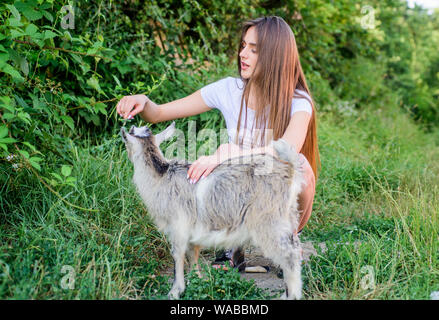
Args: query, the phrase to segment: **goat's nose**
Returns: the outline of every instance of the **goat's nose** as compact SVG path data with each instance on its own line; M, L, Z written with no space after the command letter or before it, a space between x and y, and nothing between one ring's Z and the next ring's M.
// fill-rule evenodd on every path
M135 126L131 126L130 131L129 129L129 134L132 134L130 135L134 134L134 132Z
M123 140L125 141L126 139L126 131L125 127L122 127L120 131L120 134Z

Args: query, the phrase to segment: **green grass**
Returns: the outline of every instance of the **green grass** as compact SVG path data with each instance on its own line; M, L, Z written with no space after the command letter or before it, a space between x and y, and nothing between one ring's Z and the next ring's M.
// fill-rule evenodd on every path
M241 278L241 276L237 270L229 267L228 271L213 268L209 265L203 262L201 265L202 275L203 275L201 279L194 270L187 275L187 287L181 299L190 300L237 300L250 299L254 300L261 299L266 299L271 296L261 289L257 287L254 281L248 281Z
M437 133L425 134L398 109L396 101L389 100L385 107L368 106L368 111L345 115L335 112L319 114L319 144L322 162L322 171L318 182L312 217L302 236L302 241L324 242L327 249L304 266L304 298L312 299L428 299L431 292L439 290L439 191L436 179L439 173ZM71 145L69 155L74 164L72 174L77 179L74 186L60 185L56 189L67 201L84 208L97 209L97 212L80 210L66 204L50 191L28 170L12 171L9 163L3 162L0 166L3 184L0 189L0 299L164 299L170 287L169 277L165 272L172 264L166 239L153 226L131 182L132 168L119 138L115 135L102 138L97 146L86 140ZM184 299L262 299L270 297L252 283L241 279L235 272L223 273L204 266L205 279L199 279L191 273ZM71 290L62 284L69 276L62 266L70 266L75 272ZM365 287L364 282L371 269L373 285ZM53 158L52 169L59 170L58 160Z
M305 284L305 297L309 299L429 299L431 292L439 290L439 188L436 180L439 166L435 160L439 154L434 134L428 135L423 133L402 114L390 108L378 109L343 122L341 126L338 118L330 114L324 115L321 123L320 140L322 163L322 174L319 182L311 220L301 240L325 243L327 250L312 258L304 270ZM374 285L363 285L370 275Z

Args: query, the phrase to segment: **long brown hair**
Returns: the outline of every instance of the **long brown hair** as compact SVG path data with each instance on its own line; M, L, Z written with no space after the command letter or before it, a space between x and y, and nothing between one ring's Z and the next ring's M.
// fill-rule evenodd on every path
M300 151L308 160L313 170L316 180L318 179L317 164L321 167L317 140L316 109L301 66L297 47L294 35L288 24L280 17L272 16L246 21L243 25L237 60L238 66L238 73L241 74L241 67L240 54L244 37L249 28L255 26L258 39L257 44L258 59L256 68L250 79L242 79L244 85L237 128L236 141L239 145L243 143L238 141L241 119L243 112L245 99L245 108L247 109L249 99L250 89L254 86L252 92L255 96L255 126L261 134L260 139L261 146L265 138L265 129L272 129L273 139L276 140L282 137L285 132L290 120L290 114L293 98L306 98L312 105L312 114L304 143ZM302 95L294 90L304 90L309 96ZM247 122L247 110L245 111L245 127ZM271 106L268 110L265 106Z

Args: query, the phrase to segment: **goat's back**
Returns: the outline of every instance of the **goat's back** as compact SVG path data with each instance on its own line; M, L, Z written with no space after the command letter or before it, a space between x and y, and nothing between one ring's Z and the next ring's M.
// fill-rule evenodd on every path
M231 233L244 224L249 227L261 224L277 223L283 219L287 219L290 204L293 169L291 164L270 159L268 155L258 155L251 157L242 157L240 164L221 164L206 178L197 182L195 193L197 212L197 220L213 230L226 230Z

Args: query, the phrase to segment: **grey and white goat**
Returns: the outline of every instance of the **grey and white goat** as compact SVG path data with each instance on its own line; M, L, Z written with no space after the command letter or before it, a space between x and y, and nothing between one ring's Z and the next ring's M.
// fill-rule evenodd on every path
M188 183L187 174L190 163L178 160L166 160L159 148L160 143L173 135L175 128L174 123L162 132L154 136L147 126L138 128L133 126L128 132L122 127L121 134L126 146L128 156L134 167L133 181L152 218L159 230L167 235L171 245L174 262L174 281L169 297L177 300L185 288L184 273L184 259L187 252L191 266L197 264L198 254L194 251L195 246L233 248L249 243L260 248L264 256L270 259L282 268L287 288L283 298L300 299L302 294L301 265L301 245L297 236L292 232L298 228L298 196L302 188L303 175L299 168L297 152L281 139L273 142L273 146L279 156L278 160L267 154L261 154L241 157L239 163L221 163L205 178L194 184ZM268 171L267 161L273 161Z

